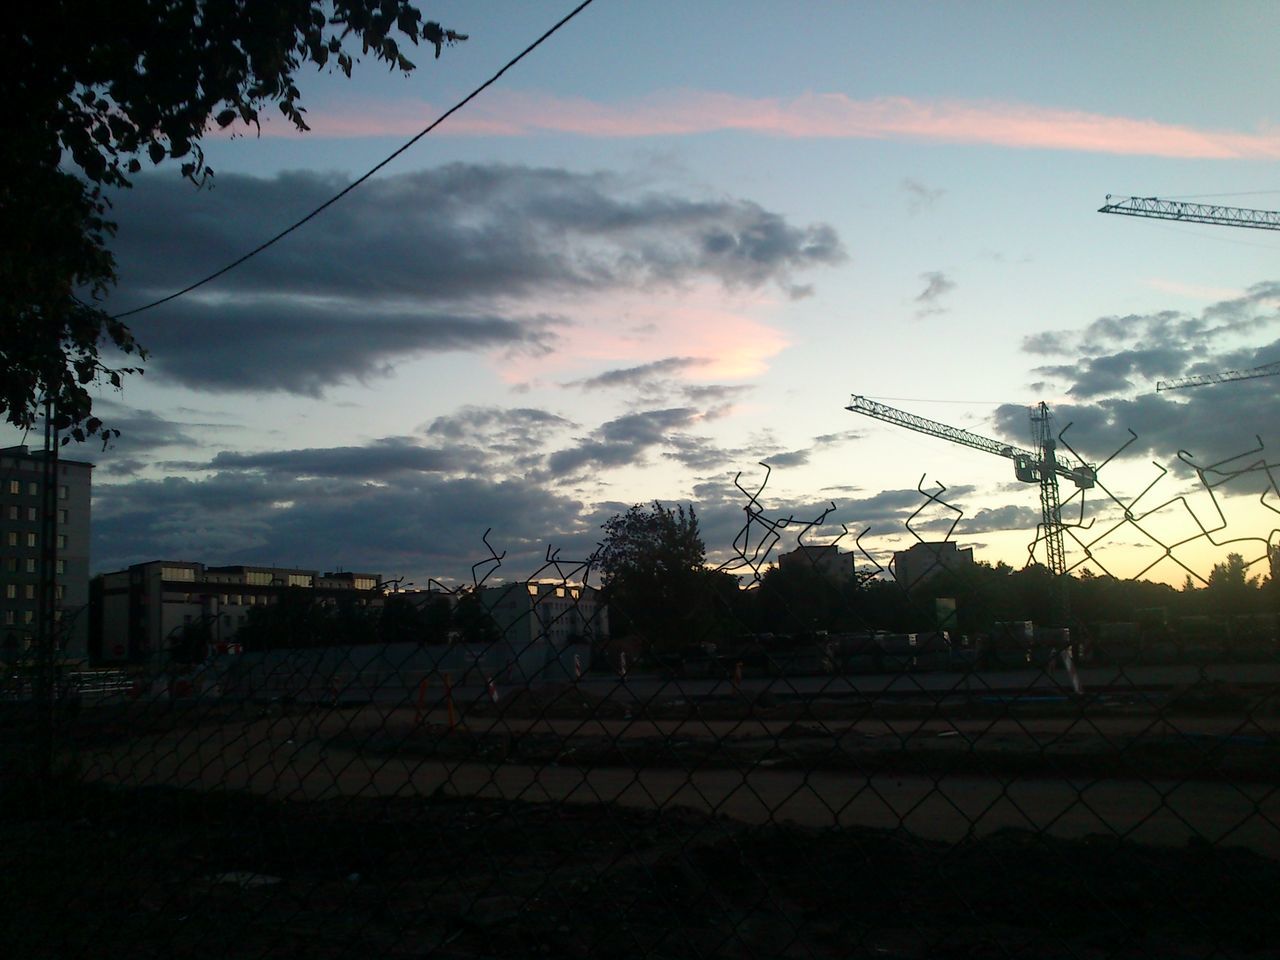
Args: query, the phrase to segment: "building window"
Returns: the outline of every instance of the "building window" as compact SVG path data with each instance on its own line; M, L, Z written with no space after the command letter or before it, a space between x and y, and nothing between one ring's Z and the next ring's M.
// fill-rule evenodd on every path
M34 620L34 612L29 610L23 612L23 624L31 624Z
M312 587L312 576L308 574L289 574L287 580L288 586L307 587Z
M15 621L15 612L11 610L7 610L4 614L4 621L6 625L14 625Z
M36 521L38 518L37 508L33 507L28 507L26 513L27 521Z
M163 580L194 582L195 578L195 570L190 568L162 567L161 572L161 576Z
M28 481L27 488L28 495L33 496L39 496L39 486L37 482L33 481Z
M19 508L15 505L9 505L7 508L7 515L9 520L15 520L19 519Z
M55 574L61 575L65 573L65 561L60 559L55 561Z
M65 593L65 586L62 584L55 584L55 598L60 601L64 599Z
M66 524L68 521L68 510L60 508L57 512L57 522L60 524Z
M24 568L26 573L33 574L37 572L37 562L35 558L27 557L24 561Z
M6 584L5 591L6 598L11 600L16 599L16 584Z
M33 532L28 532L26 535L26 546L30 548L36 547L37 543L37 535Z
M24 585L24 598L28 600L35 600L35 585L31 584Z
M58 500L66 500L69 496L69 489L67 485L58 485Z
M5 558L5 572L17 572L18 568L18 558L14 557Z
M21 482L18 480L10 480L8 483L8 492L12 495L20 495L21 491Z
M7 545L10 547L16 547L18 544L18 537L17 532L11 531L7 533Z
M66 536L62 534L58 534L56 537L56 545L58 549L65 549L67 544L67 540Z

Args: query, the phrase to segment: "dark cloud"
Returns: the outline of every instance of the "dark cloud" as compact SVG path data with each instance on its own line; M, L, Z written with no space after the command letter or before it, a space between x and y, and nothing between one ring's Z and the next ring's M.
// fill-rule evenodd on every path
M455 351L505 350L541 354L550 350L557 339L547 318L516 319L380 309L377 305L330 301L312 302L289 298L238 298L233 305L189 298L139 317L132 325L138 338L151 352L157 376L203 390L281 392L320 397L328 387L354 380L364 380L389 374L397 362L419 354Z
M476 459L468 448L431 448L419 446L412 438L393 437L381 439L367 445L249 453L221 452L214 457L208 466L215 470L251 470L288 478L313 477L338 477L379 478L407 471L443 473L465 470L476 466Z
M649 449L666 444L673 434L697 422L700 414L692 408L671 408L627 414L607 422L575 446L552 453L546 460L552 476L565 476L590 466L602 468L617 467L642 462Z
M689 435L674 435L668 438L669 449L663 455L667 458L678 462L692 470L702 473L730 466L741 459L741 451L726 450L705 437Z
M518 576L530 573L549 545L565 548L567 556L590 553L596 534L582 526L582 504L551 491L518 481L492 481L482 478L446 478L423 474L384 485L346 482L298 481L281 476L238 472L223 472L204 480L167 479L114 485L94 517L94 568L117 569L132 563L164 558L198 559L210 563L245 563L327 569L363 569L425 582L431 576L466 578L471 565L487 556L481 537L491 528L490 541L499 552L508 551L507 569Z
M1000 507L979 509L971 516L963 517L958 528L967 536L997 531L1025 531L1034 533L1042 518L1040 510L1036 507L1028 505L1010 505Z
M1191 450L1211 460L1241 452L1255 442L1254 434L1273 438L1273 414L1280 396L1280 379L1268 378L1157 392L1158 381L1262 366L1280 359L1280 284L1269 282L1253 285L1244 295L1212 304L1196 315L1172 311L1100 317L1078 332L1062 331L1035 335L1024 340L1023 349L1038 355L1062 357L1061 362L1036 367L1037 392L1067 396L1053 408L1058 431L1071 424L1066 440L1088 459L1101 460L1118 451L1135 432L1139 438L1124 451L1124 456L1155 457L1167 463L1179 449ZM996 411L997 424L1004 436L1030 438L1026 408L1007 405Z
M828 225L798 226L748 200L691 198L673 193L639 192L621 177L514 166L454 165L370 181L289 237L203 289L131 320L158 373L202 389L294 392L314 396L336 383L384 375L404 356L449 350L552 349L554 321L510 306L539 296L680 286L696 279L714 279L730 289L774 284L795 295L794 273L846 259L839 237ZM267 179L235 174L218 176L213 189L196 191L175 176L144 176L115 203L121 230L113 244L122 281L110 309L128 309L218 269L346 185L344 177L291 172Z
M809 460L809 450L797 450L768 455L762 461L773 467L787 467L807 464Z
M610 370L590 378L564 383L565 387L578 387L585 390L594 390L610 388L629 388L652 385L654 381L696 367L705 365L709 362L706 358L683 357L670 357L638 366Z
M453 445L464 444L484 451L488 454L515 457L522 463L539 456L553 436L577 425L553 412L532 408L511 408L467 406L451 414L437 418L421 429L428 436Z

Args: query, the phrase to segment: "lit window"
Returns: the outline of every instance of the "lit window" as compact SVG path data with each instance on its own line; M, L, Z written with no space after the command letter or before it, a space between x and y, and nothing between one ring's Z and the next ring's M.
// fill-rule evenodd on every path
M66 548L67 543L67 539L65 535L60 534L56 536L56 545L58 549L62 549Z
M65 586L62 584L56 584L55 589L55 598L60 601L64 599L65 591Z
M289 574L287 580L288 586L307 587L312 587L312 576L308 574Z
M28 532L26 535L26 547L35 547L37 544L37 535L33 532Z
M58 509L57 514L57 521L61 524L66 524L68 521L68 511L65 509Z
M190 568L162 567L161 572L161 578L165 580L194 582L195 578L195 571Z
M37 572L37 563L35 558L29 558L25 558L24 567L26 573L33 574Z
M8 584L5 589L6 595L6 599L16 599L16 585L12 584Z
M10 480L8 483L8 492L12 495L19 495L21 492L21 483L17 480Z
M32 496L37 496L39 493L39 487L37 482L33 481L29 481L27 487L28 494Z
M65 561L60 559L55 561L55 570L56 574L60 575L65 573Z
M59 485L58 490L58 500L66 500L69 496L69 489L67 485Z
M31 600L35 599L35 586L32 584L28 584L24 586L24 599Z

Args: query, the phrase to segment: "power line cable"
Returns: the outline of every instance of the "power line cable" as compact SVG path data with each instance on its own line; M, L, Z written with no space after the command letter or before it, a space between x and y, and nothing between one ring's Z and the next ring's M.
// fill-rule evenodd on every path
M509 61L488 79L426 127L365 173L303 217L229 264L197 281L173 293L138 307L113 315L112 319L121 319L135 315L172 301L193 291L224 275L272 246L305 224L369 179L495 83L509 70L517 64L591 4L593 0L583 1Z

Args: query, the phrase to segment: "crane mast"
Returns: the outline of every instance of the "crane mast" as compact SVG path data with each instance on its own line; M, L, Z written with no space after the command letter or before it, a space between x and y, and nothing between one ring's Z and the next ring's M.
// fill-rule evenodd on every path
M1063 540L1058 477L1066 477L1082 490L1094 487L1097 473L1092 466L1076 462L1057 453L1049 409L1043 401L1031 411L1031 419L1037 450L1030 451L886 405L855 394L847 410L915 431L1013 460L1016 477L1019 481L1039 484L1042 519L1040 537L1046 544L1048 569L1059 577L1066 573L1066 558Z
M1097 212L1139 217L1182 221L1268 230L1280 230L1280 212L1197 203L1192 203L1164 200L1154 197L1126 197L1112 202L1112 195L1107 195L1105 203Z

